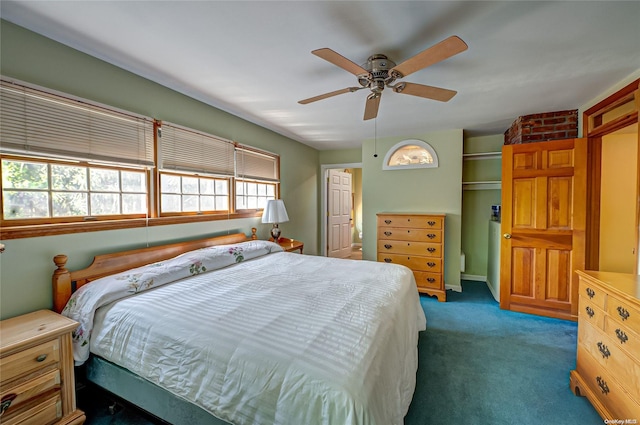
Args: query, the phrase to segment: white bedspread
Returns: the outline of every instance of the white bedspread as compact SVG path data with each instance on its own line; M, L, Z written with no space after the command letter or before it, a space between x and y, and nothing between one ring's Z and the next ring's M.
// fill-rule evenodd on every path
M365 261L342 260L281 252L263 256L218 270L200 274L108 304L96 312L90 347L91 351L208 410L216 417L238 425L278 424L385 425L402 424L415 390L418 333L426 324L412 272L403 266Z

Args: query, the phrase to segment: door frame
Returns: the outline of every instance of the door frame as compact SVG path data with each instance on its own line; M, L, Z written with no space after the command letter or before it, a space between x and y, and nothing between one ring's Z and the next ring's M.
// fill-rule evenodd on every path
M638 131L638 143L640 144L640 121L639 117L640 105L640 78L636 80L587 109L583 113L583 137L587 139L588 148L587 159L588 163L587 186L587 203L588 207L587 216L586 241L586 260L585 269L590 270L599 270L599 256L600 246L599 239L601 198L600 200L601 182L602 137L633 124L639 124ZM637 186L637 196L638 200L636 208L636 249L640 251L640 155L638 159ZM603 121L605 114L626 103L635 103L635 110L607 122ZM636 275L640 273L640 266L636 262L635 271Z
M327 188L328 170L333 169L363 168L362 162L357 163L324 164L321 164L321 179L322 177L321 186L321 218L320 223L321 233L320 237L321 245L320 254L325 257L328 255L327 248L328 241L327 228L328 198Z

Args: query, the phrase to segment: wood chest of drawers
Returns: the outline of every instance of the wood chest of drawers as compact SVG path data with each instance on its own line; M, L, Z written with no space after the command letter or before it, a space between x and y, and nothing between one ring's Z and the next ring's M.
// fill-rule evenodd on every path
M443 276L444 272L444 236L445 214L393 213L379 213L377 217L377 261L404 265L412 269L416 280L418 291L438 298L439 301L446 301L446 295Z
M0 323L0 394L2 402L2 411L0 421L1 425L78 425L85 422L84 412L76 409L74 373L71 333L77 326L76 322L48 310L42 310L33 313L5 320Z
M604 420L619 420L623 423L640 423L640 276L608 272L586 271L578 271L579 285L578 340L576 370L571 371L570 384L572 391L577 395L585 395Z

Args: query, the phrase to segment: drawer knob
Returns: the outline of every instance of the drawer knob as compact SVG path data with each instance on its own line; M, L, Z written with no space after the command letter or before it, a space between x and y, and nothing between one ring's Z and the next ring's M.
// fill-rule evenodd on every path
M392 235L392 232L388 231L386 231L385 230L384 235L388 236L387 237Z
M8 394L3 397L2 398L0 408L0 415L2 415L11 405L13 401L17 396L17 394L13 393L9 394Z
M603 357L604 358L608 358L611 354L607 347L604 343L600 342L598 342L597 346Z
M427 251L431 253L435 252L436 250L437 249L433 247L429 247L428 249L427 247Z
M431 233L426 235L428 236L427 237L430 239L432 239L436 237L436 235Z
M42 362L47 359L47 354L42 354L38 356L37 355L36 360L38 362Z
M392 247L392 245L390 244L386 244L383 246L387 249L391 249Z
M626 343L624 342L628 341L628 337L625 332L618 328L618 329L615 330L616 335L620 341L622 343Z
M432 262L427 262L427 264L426 262L427 266L431 267L435 267L436 265L436 263Z
M629 318L630 314L626 309L621 306L618 306L617 309L618 312L623 321Z
M433 226L437 223L434 221L429 221L426 223L430 226Z
M435 278L430 277L426 279L428 282L433 283L435 282Z
M388 258L384 258L384 261L387 263L391 263L392 261L392 259Z
M609 393L609 389L607 383L606 385L606 381L599 376L596 379L597 382L603 394L607 395Z
M588 316L591 318L594 316L595 312L590 306L587 306L585 309Z
M590 288L588 288L590 287L586 288L586 293L587 295L590 299L594 297L595 296L595 292Z
M388 219L386 219L385 222L387 225L391 223L392 221Z

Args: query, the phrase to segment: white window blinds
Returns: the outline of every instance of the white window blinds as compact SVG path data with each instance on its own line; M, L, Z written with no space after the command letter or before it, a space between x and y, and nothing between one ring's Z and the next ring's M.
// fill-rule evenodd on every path
M159 142L161 169L168 171L179 171L217 175L232 176L234 172L234 144L229 141L172 124L163 122L160 133Z
M109 109L87 102L69 98L2 79L0 83L0 152L13 153L134 165L153 166L153 121L148 118Z
M278 166L279 157L274 154L270 154L261 152L241 146L236 148L236 176L239 178L246 178L270 181L279 181Z

